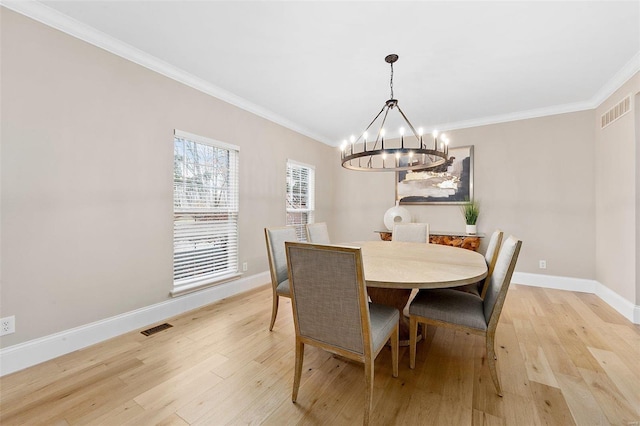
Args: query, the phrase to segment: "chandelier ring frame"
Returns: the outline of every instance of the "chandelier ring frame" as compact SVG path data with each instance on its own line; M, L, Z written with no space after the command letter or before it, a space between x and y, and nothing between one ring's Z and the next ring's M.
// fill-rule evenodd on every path
M350 146L344 141L342 148L341 160L343 168L359 171L427 171L439 172L444 171L453 163L453 157L448 158L448 140L438 149L437 131L433 133L434 138L433 145L434 149L427 149L422 138L422 131L418 132L399 106L398 101L393 95L393 65L400 57L396 54L389 54L385 58L391 69L390 84L391 96L380 111L357 139L353 137ZM385 147L384 128L389 110L397 109L402 118L408 126L416 141L412 143L406 141L401 128L400 146L390 147ZM383 113L382 123L372 143L372 149L367 149L367 143L366 136L368 131ZM363 166L362 158L367 158ZM418 145L413 147L406 145ZM396 157L390 158L387 162L387 157Z

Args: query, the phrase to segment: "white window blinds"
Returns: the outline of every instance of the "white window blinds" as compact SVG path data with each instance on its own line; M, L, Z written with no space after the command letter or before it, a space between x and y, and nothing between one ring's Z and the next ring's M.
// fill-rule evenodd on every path
M226 144L176 130L174 140L174 291L174 295L216 282L231 278L238 274L238 207L239 203L238 168L239 149L235 146Z
M309 223L314 223L315 193L315 172L314 167L289 160L287 162L287 174L286 225L295 226L298 239L302 241L306 241L305 225Z

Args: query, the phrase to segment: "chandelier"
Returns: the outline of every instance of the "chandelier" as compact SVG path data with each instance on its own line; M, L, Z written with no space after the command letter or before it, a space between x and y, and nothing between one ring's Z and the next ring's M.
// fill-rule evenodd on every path
M380 111L357 139L353 135L348 143L345 139L341 146L341 156L342 166L348 169L360 171L429 171L444 172L452 162L453 158L447 159L449 139L445 135L441 135L439 143L437 129L432 132L433 143L429 143L429 148L423 141L423 133L421 128L417 131L403 112L393 94L393 64L400 58L395 53L385 56L385 61L390 64L391 69L390 86L391 95ZM404 127L400 127L400 140L387 141L385 146L385 125L390 111L396 109L410 130L410 134L406 139L404 133ZM372 140L367 140L371 128L382 115L382 120Z

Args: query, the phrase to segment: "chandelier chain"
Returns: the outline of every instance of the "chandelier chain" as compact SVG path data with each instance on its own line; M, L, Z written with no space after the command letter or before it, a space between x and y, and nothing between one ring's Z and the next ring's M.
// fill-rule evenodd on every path
M390 66L391 66L390 81L390 99L394 99L393 92L393 63L391 63Z

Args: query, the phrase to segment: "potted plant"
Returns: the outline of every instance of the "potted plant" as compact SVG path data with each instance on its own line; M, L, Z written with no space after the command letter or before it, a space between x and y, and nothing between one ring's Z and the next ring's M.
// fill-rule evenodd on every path
M479 209L478 204L474 201L469 201L463 205L461 209L463 215L465 219L466 227L466 234L476 234L477 230L476 225L479 213Z

